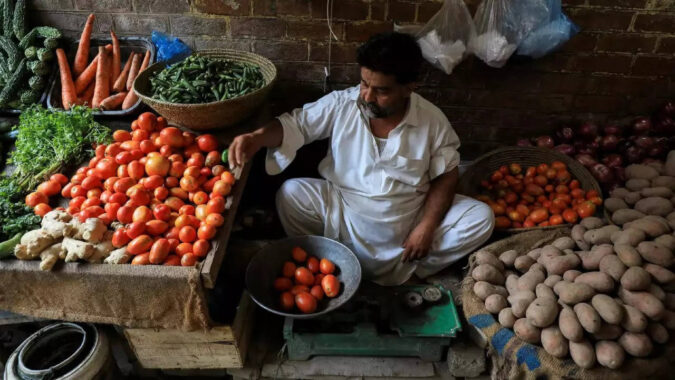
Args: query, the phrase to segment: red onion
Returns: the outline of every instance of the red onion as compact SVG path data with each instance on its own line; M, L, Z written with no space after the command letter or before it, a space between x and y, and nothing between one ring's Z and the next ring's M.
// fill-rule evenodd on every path
M624 183L626 180L627 179L625 175L625 168L621 166L619 166L612 168L612 169L614 173L615 177L619 182Z
M675 118L675 103L671 101L669 101L663 106L662 110L670 117Z
M607 135L613 135L620 136L624 133L623 132L622 128L620 126L613 124L609 124L611 125L606 125L603 129L604 134Z
M660 158L664 157L666 152L666 148L665 144L655 143L652 147L647 150L647 155L650 157L656 158Z
M648 134L650 131L652 127L651 122L648 118L644 117L640 117L640 118L635 119L632 124L632 132L636 135L641 135Z
M527 139L523 139L525 138L518 140L516 145L522 147L532 146L532 143Z
M645 136L639 136L635 141L635 145L643 149L647 149L651 148L654 144L655 140L651 137Z
M671 135L675 134L675 120L669 117L665 117L663 118L659 118L654 124L654 133L661 135Z
M584 166L586 167L590 167L596 164L597 164L597 162L591 155L585 154L582 153L575 156L575 159Z
M624 155L625 158L628 163L635 163L639 162L642 158L644 154L644 151L640 148L636 146L630 146L626 151Z
M546 148L551 149L553 148L555 144L553 138L550 136L541 136L537 138L536 143L537 146Z
M583 138L583 139L590 140L594 139L598 134L598 128L596 124L590 122L586 122L579 126L577 130L577 134Z
M554 147L555 150L569 156L573 156L575 152L575 148L571 145L567 144L561 144Z
M573 129L569 127L562 127L557 130L555 134L558 141L565 143L569 143L570 142L574 139L574 134L575 136Z
M610 154L602 158L602 162L607 166L611 168L620 167L623 165L623 160L620 154Z
M603 137L600 143L601 146L604 151L609 152L616 150L617 147L619 143L619 138L615 135L611 134Z
M598 163L592 166L590 170L593 175L599 182L604 183L611 183L614 179L614 173L610 168L603 164Z

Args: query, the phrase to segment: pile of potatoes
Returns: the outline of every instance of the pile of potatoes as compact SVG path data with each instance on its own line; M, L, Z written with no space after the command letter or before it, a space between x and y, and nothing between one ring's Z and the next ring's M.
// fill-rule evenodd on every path
M483 249L475 253L475 266L471 274L475 282L472 290L483 301L489 313L498 314L499 324L512 329L518 337L527 342L540 345L550 354L559 358L570 356L581 368L592 368L596 363L612 369L620 368L627 354L637 357L649 356L656 344L665 344L669 339L669 330L675 329L675 275L670 269L674 263L675 237L667 220L659 216L646 216L620 226L607 225L597 217L586 218L572 228L571 235L558 238L550 244L527 252L508 251L495 254Z
M612 191L609 198L605 199L604 206L611 215L611 221L617 225L621 225L643 217L647 215L667 216L672 221L675 202L675 151L671 151L665 164L661 162L653 162L646 165L631 165L626 168L625 172L627 180L624 187L618 188ZM671 227L675 228L675 221L671 223Z

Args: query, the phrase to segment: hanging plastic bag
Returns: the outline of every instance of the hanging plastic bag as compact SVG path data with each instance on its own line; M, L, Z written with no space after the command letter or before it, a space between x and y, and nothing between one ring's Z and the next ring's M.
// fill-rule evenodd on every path
M469 41L476 35L475 27L470 14L463 0L446 0L441 8L416 34L417 39L423 55L427 61L447 74L451 74L455 66L461 62L469 53L467 47Z
M547 22L535 29L528 35L525 38L518 47L517 54L539 58L559 48L579 31L579 27L575 24L562 12L560 0L549 0L550 16Z
M191 54L191 49L176 37L172 37L157 31L152 31L151 38L153 43L156 47L157 53L157 57L156 61L161 62L167 61L171 63L181 60Z

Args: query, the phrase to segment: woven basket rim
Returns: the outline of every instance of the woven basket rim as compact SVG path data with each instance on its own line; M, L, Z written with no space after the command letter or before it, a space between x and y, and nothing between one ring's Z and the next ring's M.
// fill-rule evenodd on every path
M231 49L206 49L193 52L192 55L201 55L225 59L227 59L227 55L237 55L237 57L244 56L253 59L259 60L262 62L251 62L259 65L262 72L264 67L271 71L271 80L260 88L246 94L234 98L204 103L174 103L151 97L139 91L136 86L136 81L134 81L133 89L140 98L145 102L171 107L188 107L191 109L197 109L203 107L210 107L222 105L231 104L235 101L239 102L252 99L262 95L276 82L278 72L274 63L265 57L255 53ZM157 62L146 69L147 75L153 74L161 66L162 68L166 67L166 62Z

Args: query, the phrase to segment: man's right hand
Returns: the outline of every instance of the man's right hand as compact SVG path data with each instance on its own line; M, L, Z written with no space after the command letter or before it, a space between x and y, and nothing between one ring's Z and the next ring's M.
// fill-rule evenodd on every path
M230 145L228 155L228 159L232 166L243 166L263 147L259 140L260 135L256 135L253 133L246 133L236 137Z

